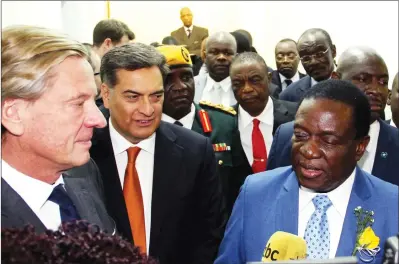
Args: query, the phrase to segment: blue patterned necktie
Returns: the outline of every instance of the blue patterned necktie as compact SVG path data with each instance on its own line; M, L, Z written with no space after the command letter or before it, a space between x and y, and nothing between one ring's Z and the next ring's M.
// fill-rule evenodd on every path
M63 222L68 222L76 220L80 220L80 217L72 201L68 195L62 184L60 184L54 188L52 193L51 194L48 199L49 200L59 205L61 220Z
M307 249L308 259L329 259L330 243L330 236L329 225L327 216L326 211L332 204L330 200L327 195L318 195L312 199L313 204L314 202L315 210L308 222L306 228L304 238L307 244Z

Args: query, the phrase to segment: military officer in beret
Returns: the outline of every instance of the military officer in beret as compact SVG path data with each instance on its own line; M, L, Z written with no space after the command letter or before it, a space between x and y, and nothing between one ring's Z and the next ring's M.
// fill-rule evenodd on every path
M229 190L229 177L232 173L233 169L233 153L232 149L233 139L237 138L238 128L237 130L236 112L233 108L202 101L198 104L194 103L195 86L192 67L192 62L188 51L185 47L179 46L165 46L156 47L166 58L170 71L164 83L164 91L165 89L162 120L167 122L174 123L197 132L211 139L217 161L219 173L222 179L223 187L223 191L225 195L228 212L230 214L236 195L232 199Z

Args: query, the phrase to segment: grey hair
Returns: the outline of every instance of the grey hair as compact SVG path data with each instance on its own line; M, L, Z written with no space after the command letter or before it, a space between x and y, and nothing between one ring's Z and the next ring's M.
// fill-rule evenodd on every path
M117 78L116 74L117 70L122 69L134 71L145 68L150 68L156 65L160 70L163 78L165 81L166 76L169 72L169 69L166 63L166 59L155 47L141 43L131 43L116 47L107 52L103 57L101 63L100 74L102 82L107 84L111 88L117 84Z
M267 65L265 61L258 53L252 52L243 52L234 57L231 64L230 70L234 67L232 66L238 63L244 63L242 64L249 63L253 63L255 62L264 65L266 72L267 70Z

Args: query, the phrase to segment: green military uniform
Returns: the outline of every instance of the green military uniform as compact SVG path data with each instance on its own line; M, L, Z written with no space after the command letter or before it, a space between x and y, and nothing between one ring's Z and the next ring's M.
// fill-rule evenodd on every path
M241 148L241 144L237 145L237 138L239 141L239 135L237 121L237 113L233 108L202 101L198 104L195 104L196 113L191 130L210 138L214 148L216 160L218 165L218 171L222 181L223 191L226 198L226 206L229 214L230 214L237 194L230 187L232 183L233 179L234 164L237 159L234 154L239 152ZM205 122L201 118L201 109L207 113L212 128L210 132L208 132Z
M232 107L228 107L207 102L202 101L198 104L195 104L195 115L191 130L209 138L213 146L215 153L218 173L221 179L223 188L223 193L225 194L227 211L230 215L237 193L236 188L231 188L231 186L236 186L233 165L235 162L246 158L241 146L237 123L237 113ZM165 56L166 62L171 70L181 67L192 67L191 59L186 48L178 46L163 45L156 49ZM237 153L241 158L237 160Z

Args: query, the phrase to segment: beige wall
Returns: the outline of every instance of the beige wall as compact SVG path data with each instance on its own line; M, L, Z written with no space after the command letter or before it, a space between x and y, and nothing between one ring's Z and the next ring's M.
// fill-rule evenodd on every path
M305 2L269 1L265 2L235 1L183 1L111 1L111 17L123 20L130 26L137 36L137 41L148 43L161 40L173 30L181 26L179 15L180 8L184 6L190 7L194 14L194 24L208 28L210 33L222 30L231 31L240 28L250 31L254 39L254 46L271 67L275 67L274 56L274 46L282 38L292 38L296 41L302 32L311 27L320 27L328 31L337 47L338 56L347 48L354 45L367 45L377 50L385 60L389 68L391 78L390 84L394 75L398 70L398 1L387 1L357 2L351 1L329 2ZM49 1L47 2L3 2L2 11L2 26L18 23L45 25L49 27L61 28L76 39L85 42L92 42L92 29L98 21L105 18L105 1Z

